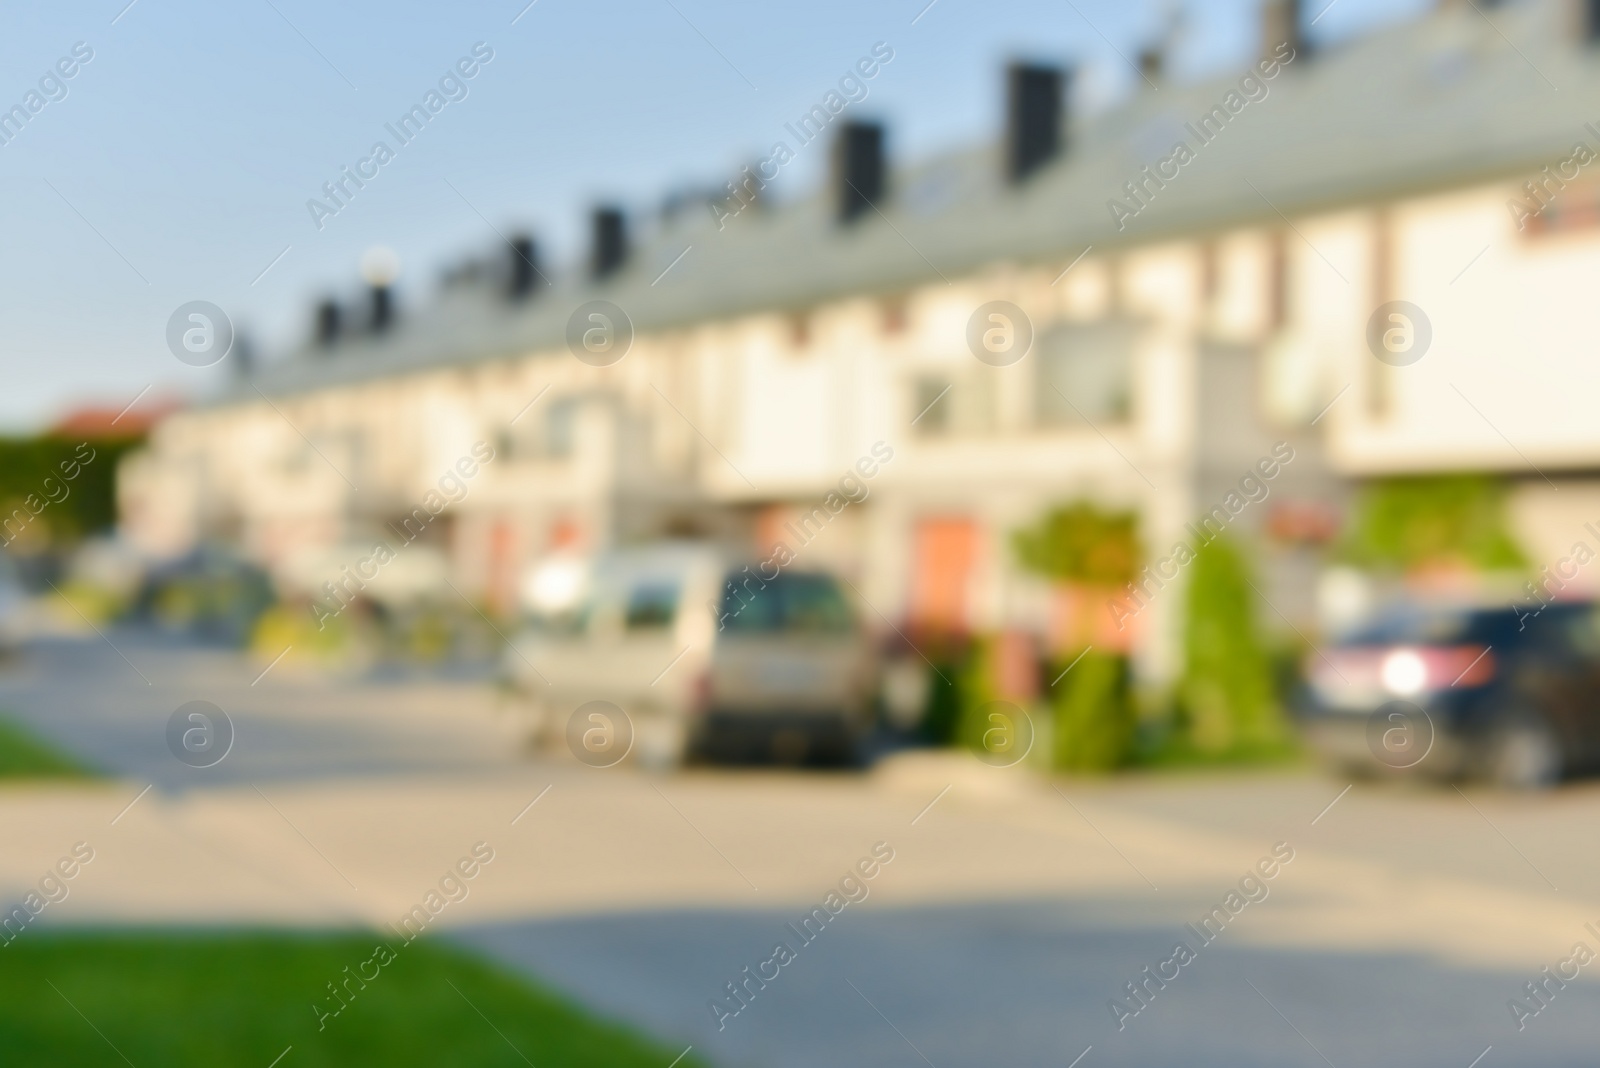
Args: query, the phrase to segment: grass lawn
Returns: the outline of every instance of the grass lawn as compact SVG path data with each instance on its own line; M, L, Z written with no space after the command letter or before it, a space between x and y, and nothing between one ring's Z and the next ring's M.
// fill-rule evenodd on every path
M373 957L379 934L129 932L55 934L29 929L0 950L0 1056L5 1065L136 1065L140 1068L232 1065L266 1068L290 1045L278 1068L322 1066L593 1066L597 1068L664 1068L680 1053L590 1015L556 994L542 990L458 950L424 939L407 946L390 936L394 956L386 966L366 965L372 978L320 1032L314 1000L326 1011L335 1004L326 986ZM678 1068L699 1068L703 1063L690 1054Z
M60 753L10 721L0 719L0 779L14 778L85 777L92 774L70 758Z

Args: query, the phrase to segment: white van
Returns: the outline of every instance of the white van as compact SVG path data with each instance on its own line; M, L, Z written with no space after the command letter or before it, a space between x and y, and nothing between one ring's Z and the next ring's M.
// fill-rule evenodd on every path
M671 765L694 755L717 756L757 749L787 762L813 756L849 760L872 715L878 683L873 647L842 581L824 572L791 568L767 577L726 552L698 544L669 543L613 552L594 558L549 558L531 572L523 592L528 617L504 658L506 673L533 719L534 734L544 739L566 737L576 752L591 714L573 715L588 702L608 702L626 714L622 726L597 718L602 740L631 733L632 756L644 764Z

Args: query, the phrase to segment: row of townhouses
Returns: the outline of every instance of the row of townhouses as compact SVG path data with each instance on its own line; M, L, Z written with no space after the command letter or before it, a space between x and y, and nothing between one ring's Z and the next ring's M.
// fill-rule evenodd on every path
M1148 559L1156 563L1216 509L1251 547L1269 620L1308 626L1321 547L1336 532L1359 480L1395 473L1491 471L1512 479L1515 521L1529 552L1555 560L1600 512L1600 321L1587 288L1600 269L1600 5L1573 0L1445 1L1421 18L1320 50L1301 37L1311 14L1284 0L1265 5L1258 62L1195 85L1169 81L1156 51L1141 56L1138 93L1092 117L1072 108L1072 70L1035 63L1009 67L1004 128L993 144L917 163L892 161L885 127L818 111L833 153L829 184L797 202L764 197L761 166L744 172L715 206L691 199L649 216L597 210L589 262L557 270L530 237L448 274L427 306L396 310L383 279L362 302L322 305L306 344L242 375L222 397L167 419L120 473L125 531L150 552L173 555L207 539L229 539L307 591L403 528L460 590L506 609L528 567L545 556L667 537L713 537L758 546L778 538L850 576L875 611L900 626L1058 628L1063 607L1015 565L1010 535L1054 504L1082 499L1138 512ZM1130 643L1147 678L1174 670L1181 594L1158 590L1131 622L1106 609L1102 641ZM842 509L826 503L876 445L883 459ZM422 506L479 441L494 458L445 483L437 514ZM1265 500L1240 485L1276 454Z

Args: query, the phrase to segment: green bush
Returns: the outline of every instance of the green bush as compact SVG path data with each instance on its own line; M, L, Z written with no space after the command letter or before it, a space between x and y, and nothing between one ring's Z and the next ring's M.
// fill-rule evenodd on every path
M1425 565L1454 564L1488 570L1524 567L1527 561L1510 533L1506 512L1504 483L1486 476L1450 475L1375 480L1360 491L1355 521L1339 548L1338 557L1356 565L1411 570Z
M1092 652L1083 656L1052 690L1050 707L1053 721L1051 764L1061 770L1091 772L1112 770L1127 764L1132 756L1136 729L1136 716L1132 698L1130 664L1125 656ZM1072 662L1068 659L1054 668L1053 679Z
M1271 660L1259 632L1254 593L1242 555L1231 542L1221 537L1200 549L1192 566L1184 622L1185 671L1179 686L1178 701L1185 742L1200 752L1214 755L1280 745L1287 734L1274 689Z
M985 705L1000 699L995 680L997 675L996 658L996 642L993 637L986 636L974 640L962 662L954 681L959 713L955 740L957 744L970 749L983 748L985 733L992 727L984 710Z
M953 641L935 636L922 639L919 643L922 655L926 657L932 666L928 674L928 689L919 730L923 738L933 745L950 746L958 744L962 713L962 681L971 649Z

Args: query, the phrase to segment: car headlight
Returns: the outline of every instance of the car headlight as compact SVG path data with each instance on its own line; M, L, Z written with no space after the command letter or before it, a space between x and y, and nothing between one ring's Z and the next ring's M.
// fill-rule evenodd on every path
M1385 689L1398 696L1410 696L1421 692L1428 684L1428 669L1423 659L1415 650L1401 649L1388 654L1382 662L1380 670L1381 680Z

